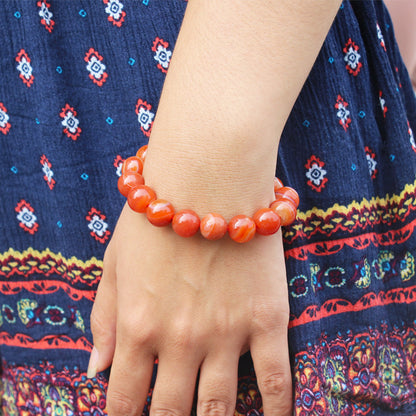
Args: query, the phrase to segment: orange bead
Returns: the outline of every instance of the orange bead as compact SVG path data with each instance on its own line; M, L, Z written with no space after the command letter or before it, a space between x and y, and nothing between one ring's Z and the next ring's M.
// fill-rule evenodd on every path
M150 203L146 210L146 214L149 221L152 224L159 227L167 225L171 222L174 215L174 209L171 203L165 200L161 199L156 199Z
M261 208L254 214L253 219L256 225L257 232L262 235L270 235L276 233L280 227L280 223L281 221L279 215L270 208Z
M139 149L136 154L136 157L140 158L144 163L146 157L148 145L145 145L140 148Z
M278 189L282 188L283 187L283 183L282 182L279 178L275 177L274 180L274 192L276 193Z
M227 230L227 223L223 217L219 214L213 213L209 213L201 220L200 229L201 233L206 239L211 240L217 240L221 238L226 234Z
M294 204L296 209L299 205L299 196L297 192L293 188L289 187L283 187L279 189L278 189L275 193L276 200L289 199Z
M256 225L253 219L247 216L243 215L237 215L230 220L228 227L228 231L231 238L235 241L239 243L244 243L250 241L254 236L256 232Z
M157 198L155 193L152 188L144 185L139 185L131 190L128 194L127 199L130 208L136 212L142 213L146 212L148 205Z
M141 159L135 156L131 156L125 160L122 166L122 173L130 172L142 174L143 168L143 163Z
M122 174L120 178L118 180L118 188L120 192L123 196L127 197L130 190L139 185L143 185L144 184L144 180L142 176L139 173L127 172L123 174Z
M281 225L284 226L290 225L296 218L296 213L297 211L295 206L289 199L276 200L269 206L274 212L278 214L281 220Z
M198 216L194 211L190 210L182 210L177 213L173 216L172 225L174 232L183 237L190 237L194 235L199 229L200 225L200 220Z

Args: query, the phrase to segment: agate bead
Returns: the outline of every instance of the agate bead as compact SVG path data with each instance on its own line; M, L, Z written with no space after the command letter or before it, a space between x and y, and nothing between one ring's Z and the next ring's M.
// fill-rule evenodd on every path
M243 215L237 215L230 220L228 227L228 231L231 238L235 241L239 243L244 243L250 241L254 236L256 232L256 225L253 219L247 216Z
M225 219L219 214L213 213L209 213L201 220L200 229L201 233L206 239L211 240L217 240L221 238L226 234L227 230L227 224Z
M127 197L130 191L134 188L139 185L143 185L144 184L144 180L141 174L132 172L127 172L123 174L122 174L118 180L118 188L120 192L123 196Z
M139 185L131 190L127 196L127 200L130 208L136 212L142 213L146 212L146 210L150 203L156 199L156 194L153 189L145 185Z
M279 178L275 177L274 180L274 192L276 193L278 189L282 188L283 187L283 183L282 182Z
M294 205L296 209L299 205L299 196L297 192L293 188L289 187L283 187L279 189L275 192L276 201L277 200L281 200L286 199L290 200Z
M139 149L136 154L136 157L140 158L144 163L146 157L148 145L145 145L140 148Z
M141 159L135 156L131 156L125 160L122 166L122 173L124 173L129 172L142 174L143 168L143 163Z
M146 214L149 221L152 224L160 227L168 225L171 222L174 215L174 209L171 203L165 200L161 199L156 199L150 203L146 210Z
M295 205L289 200L281 199L283 200L277 200L272 203L270 207L274 212L278 214L281 220L281 225L284 226L290 225L296 219L296 215L297 211Z
M172 223L172 227L175 233L183 237L190 237L194 235L199 229L200 225L200 220L198 216L194 211L190 210L183 210L178 212L173 216Z
M259 234L264 235L270 235L276 233L280 227L281 220L278 214L270 208L261 208L254 214L253 219L256 225L256 229Z

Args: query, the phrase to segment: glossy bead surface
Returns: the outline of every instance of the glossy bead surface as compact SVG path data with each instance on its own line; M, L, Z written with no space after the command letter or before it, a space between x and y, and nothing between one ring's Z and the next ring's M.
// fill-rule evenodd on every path
M279 189L278 189L275 193L276 200L287 199L288 199L294 203L296 209L299 205L299 196L296 190L290 187L283 187Z
M279 178L275 177L274 180L274 192L276 193L278 189L282 188L284 186L282 182Z
M172 221L174 214L174 209L171 203L165 200L161 199L156 199L150 203L146 210L146 214L149 221L152 224L160 227L168 225Z
M131 156L125 160L122 166L122 173L130 172L142 174L143 168L143 163L141 159L135 156Z
M296 218L296 213L297 211L295 206L290 200L286 200L282 199L283 200L277 200L272 203L270 207L274 212L278 214L281 220L281 225L284 226L290 225Z
M145 145L140 148L139 149L136 154L136 157L140 158L144 163L146 157L148 145Z
M227 230L227 224L224 218L219 214L213 213L209 213L201 220L200 229L201 233L206 239L211 240L217 240L221 238L226 234Z
M231 238L235 241L239 243L244 243L250 241L254 236L256 232L256 225L253 219L247 216L243 215L237 215L230 220L228 227L228 231Z
M136 212L142 213L146 212L146 210L150 203L156 199L156 194L153 189L145 185L139 185L131 190L128 194L127 199L130 208Z
M253 219L256 225L256 229L259 234L264 235L270 235L276 233L280 227L280 223L281 221L279 215L270 208L261 208L254 214Z
M122 174L120 178L118 180L118 188L120 192L123 196L127 197L130 191L130 190L139 185L143 185L144 184L144 180L142 176L139 173L127 172L123 174Z
M175 233L183 237L190 237L194 235L199 229L200 225L200 219L194 211L190 210L183 210L178 212L173 216L172 223L172 227Z

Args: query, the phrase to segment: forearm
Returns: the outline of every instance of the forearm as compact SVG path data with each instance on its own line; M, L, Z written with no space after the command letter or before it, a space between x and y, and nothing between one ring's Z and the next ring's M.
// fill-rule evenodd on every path
M147 183L155 188L159 196L170 200L177 209L193 207L201 216L210 211L217 211L229 218L236 213L250 214L259 207L267 205L273 197L272 185L277 155L278 142L285 123L300 90L312 66L340 4L339 0L316 0L312 2L300 0L243 1L239 0L190 0L165 83L150 142L144 175Z

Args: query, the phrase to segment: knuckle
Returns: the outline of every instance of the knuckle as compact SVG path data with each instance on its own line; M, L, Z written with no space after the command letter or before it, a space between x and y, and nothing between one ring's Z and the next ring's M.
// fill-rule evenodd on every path
M287 327L289 320L289 311L286 306L275 302L267 304L257 304L252 311L252 321L254 329L257 331L264 333L281 328L287 331Z
M259 384L263 395L272 395L277 396L284 397L290 388L291 386L291 378L285 373L274 372L268 375L263 378L264 379L259 380Z
M139 409L137 403L133 399L122 392L113 390L108 392L107 403L107 409L110 414L115 416L120 415L127 416L134 415L138 414Z
M151 406L151 415L154 416L185 416L186 413L184 411L177 409L170 408L164 407L156 407L153 403Z
M220 416L229 415L232 405L230 400L214 399L201 399L198 404L198 415L205 416Z
M172 326L170 336L171 346L176 350L184 350L186 351L192 349L194 345L198 343L199 335L194 331L193 326L190 322L176 321Z
M135 345L145 345L152 344L155 340L157 336L157 326L145 321L130 318L124 320L120 324L120 331L126 339L130 342Z

